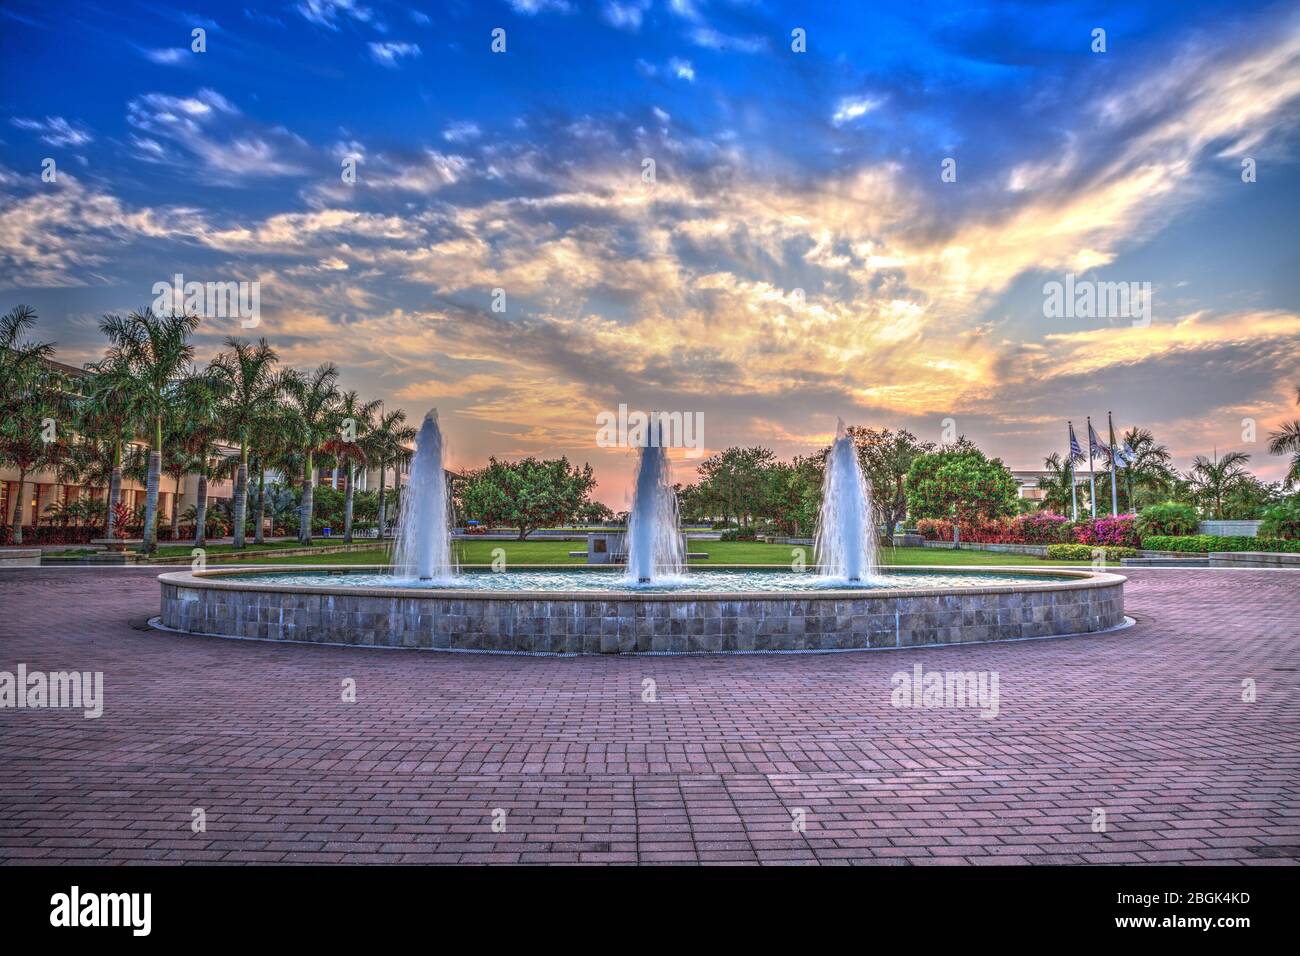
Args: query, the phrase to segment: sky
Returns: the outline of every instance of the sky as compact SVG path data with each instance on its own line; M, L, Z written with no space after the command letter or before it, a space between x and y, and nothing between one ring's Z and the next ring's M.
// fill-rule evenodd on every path
M1194 455L1241 449L1264 480L1281 478L1286 460L1266 454L1268 430L1299 416L1300 366L1300 13L1292 3L779 3L754 0L462 0L431 4L326 0L266 4L7 1L0 10L0 309L25 302L39 312L38 334L74 365L100 356L99 317L149 306L161 280L258 282L259 325L212 315L201 322L197 353L206 361L228 335L265 336L292 367L335 361L343 385L419 416L436 406L456 468L532 454L592 463L606 504L626 507L633 452L597 445L597 416L621 405L703 416L703 452L759 443L788 458L826 445L837 423L908 429L933 442L956 430L1017 469L1065 448L1066 419L1151 427L1185 469ZM1048 316L1046 283L1150 283L1149 320L1076 308ZM677 451L674 478L689 481L697 461Z

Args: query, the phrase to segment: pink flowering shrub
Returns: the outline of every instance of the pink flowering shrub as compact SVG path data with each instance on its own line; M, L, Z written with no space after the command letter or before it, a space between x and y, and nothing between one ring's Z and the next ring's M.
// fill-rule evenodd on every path
M1074 528L1074 536L1076 541L1083 544L1092 545L1137 548L1141 544L1134 513L1125 515L1109 516L1081 521Z

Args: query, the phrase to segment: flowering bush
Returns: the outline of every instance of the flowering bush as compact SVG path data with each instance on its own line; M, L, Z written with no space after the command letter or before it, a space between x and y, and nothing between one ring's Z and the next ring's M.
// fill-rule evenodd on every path
M986 521L973 524L962 522L960 526L960 537L962 541L975 543L1018 544L1051 544L1071 541L1071 523L1066 517L1049 512L1040 512L1007 519ZM918 533L930 540L952 541L953 522L935 519L922 519L917 522Z
M1141 543L1135 515L1109 516L1081 521L1073 528L1074 538L1080 544L1137 548Z

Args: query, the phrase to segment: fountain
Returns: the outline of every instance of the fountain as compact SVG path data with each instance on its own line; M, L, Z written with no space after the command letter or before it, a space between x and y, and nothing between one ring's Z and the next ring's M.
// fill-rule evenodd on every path
M393 573L398 576L423 582L448 582L455 576L457 570L450 548L450 504L443 458L443 441L437 418L437 412L435 408L426 414L416 440L416 450L411 462L409 481L401 496L399 530L393 559Z
M408 484L402 495L400 532L391 567L261 568L222 567L162 574L161 626L182 632L270 640L434 649L573 654L672 652L830 651L1005 640L1104 632L1124 626L1122 575L1056 568L894 568L879 572L869 492L852 440L841 425L828 455L815 542L820 574L806 574L776 566L687 567L665 451L658 440L641 448L627 536L628 566L552 566L457 569L452 559L442 436L433 411L422 424Z
M814 542L814 548L822 576L833 581L858 582L872 579L876 573L876 535L869 487L861 469L854 441L845 429L843 421L838 420L836 437L825 463L822 501L819 512Z
M662 445L662 425L656 435L647 430L646 444L640 450L633 505L629 514L627 538L627 580L639 584L649 584L666 579L681 578L685 565L685 548L680 530L676 497L672 487L666 450Z

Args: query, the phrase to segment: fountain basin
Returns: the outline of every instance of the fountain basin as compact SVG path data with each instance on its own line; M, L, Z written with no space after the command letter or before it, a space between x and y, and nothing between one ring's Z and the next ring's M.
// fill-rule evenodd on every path
M226 568L161 574L161 624L174 630L214 636L377 647L571 654L670 652L834 651L1023 639L1101 632L1124 624L1122 575L1080 570L999 569L985 573L937 568L911 568L882 576L901 579L919 575L924 585L893 579L888 587L831 586L805 590L709 590L689 584L716 571L691 569L690 580L678 587L618 590L612 587L621 569L533 569L576 576L571 591L394 586L346 583L349 576L377 574L383 568L325 570L338 583L321 583L321 568L304 575L300 568ZM813 580L812 575L766 570L777 578ZM584 576L603 575L603 589ZM470 585L474 575L494 572L467 570Z

